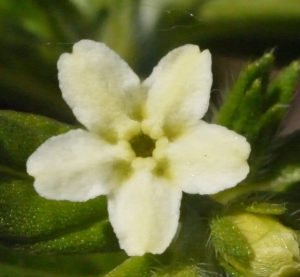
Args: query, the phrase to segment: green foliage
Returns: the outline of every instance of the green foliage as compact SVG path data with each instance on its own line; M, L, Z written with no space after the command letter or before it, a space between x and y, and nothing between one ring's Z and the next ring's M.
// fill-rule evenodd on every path
M274 61L274 57L270 52L258 60L248 65L240 74L233 87L229 93L227 99L218 113L216 119L215 118L216 123L220 124L229 128L234 128L234 130L244 135L245 131L243 132L237 127L243 128L248 119L249 111L252 116L250 123L254 123L258 116L257 113L261 113L261 108L265 98L262 94L262 90L266 88L269 78L270 71ZM252 115L253 110L254 110L254 114Z
M48 138L65 132L74 128L43 117L9 111L0 111L0 147L1 151L0 164L0 242L9 247L33 253L76 253L102 251L114 251L119 250L118 243L108 220L106 198L102 196L83 203L75 203L67 201L52 201L40 197L33 188L33 179L26 172L26 161L33 151Z
M51 277L56 276L60 277L75 276L90 276L88 277L97 276L101 276L112 269L118 264L122 262L126 257L125 253L101 254L79 255L45 255L21 254L18 252L5 249L1 247L0 250L0 269L1 267L0 276L3 277L14 277L18 276L27 277Z
M43 1L29 0L20 2L16 0L7 1L0 0L0 57L1 61L0 68L0 109L11 109L45 115L69 123L75 122L75 118L61 96L58 85L56 64L60 55L65 52L70 52L74 43L82 39L91 39L104 42L114 49L130 63L137 58L135 47L134 15L137 10L136 0L116 1L90 1L71 1L65 0L57 1L47 0Z
M0 111L0 244L6 248L0 248L0 277L29 276L43 277L58 276L152 277L241 276L239 272L219 256L218 261L215 252L223 252L243 263L252 258L252 252L244 237L227 217L216 217L229 208L260 215L272 215L288 226L300 231L299 193L300 175L300 131L284 137L278 136L282 122L288 110L299 75L300 66L298 61L294 61L270 82L270 74L275 63L273 53L267 53L244 69L213 120L245 136L253 148L249 161L251 171L243 186L234 188L233 197L248 190L273 189L284 191L273 195L269 192L246 196L227 206L223 207L207 197L196 195L184 195L182 203L180 227L169 249L162 255L146 255L142 257L128 257L120 250L107 216L105 196L82 203L46 200L38 195L33 188L33 180L26 172L26 162L31 153L48 138L72 130L73 126L59 123L49 118L9 111ZM139 0L114 1L98 0L27 1L0 0L0 108L31 112L48 116L64 122L74 123L75 119L62 98L58 87L56 63L60 54L71 51L72 44L81 39L86 38L105 42L141 73L146 76L161 56L175 47L188 43L200 44L201 49L209 48L213 54L227 53L261 55L262 51L276 47L276 56L286 63L299 56L300 3L296 0L267 0L256 2L238 0L168 1L154 1L141 5ZM147 25L148 18L153 19L152 25ZM92 252L100 252L100 254L83 254ZM68 257L59 254L73 254ZM147 13L141 13L142 7Z
M71 126L59 123L51 119L28 114L24 114L11 111L0 111L0 149L1 153L0 160L0 168L1 176L9 176L22 177L28 180L29 176L26 173L26 162L29 156L48 138L66 132L72 128Z
M300 161L300 151L293 151L292 155L282 163L282 159L275 160L275 156L278 156L279 151L288 152L290 147L289 138L277 138L281 125L288 111L289 103L291 102L300 72L300 65L298 61L293 62L281 72L277 78L269 84L269 77L273 63L274 58L272 54L265 54L262 58L248 65L241 73L234 86L216 116L215 122L229 128L246 137L251 146L251 153L249 159L250 173L246 181L251 183L261 181L272 177L276 174L275 169L280 171L295 160Z
M135 277L152 276L152 272L154 272L154 269L158 267L159 263L155 258L155 256L151 255L145 255L141 257L133 257L129 258L105 276L106 277Z

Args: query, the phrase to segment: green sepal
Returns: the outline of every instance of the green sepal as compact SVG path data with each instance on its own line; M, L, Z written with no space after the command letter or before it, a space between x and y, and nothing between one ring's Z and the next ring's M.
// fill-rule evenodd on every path
M231 211L242 212L247 212L265 215L271 215L277 218L287 226L295 230L300 231L300 205L299 201L300 195L300 188L299 183L295 183L284 191L275 192L271 191L264 191L245 194L232 200L227 204L226 209Z
M245 276L237 271L234 267L229 264L223 259L221 258L223 257L218 257L218 260L220 264L224 269L227 273L227 276L232 277L245 277Z
M255 202L245 207L245 211L255 213L261 214L280 215L284 214L286 211L286 209L284 205L282 204L277 204L263 203Z
M211 230L211 234L213 243L218 253L219 251L222 255L227 256L227 255L241 262L248 262L253 259L253 251L251 246L243 235L239 230L233 223L230 218L225 215L220 215L211 220L211 225L210 223Z
M274 193L266 192L258 194L263 196L261 197L267 198L269 203L274 203L284 205L285 211L285 213L281 215L278 215L278 218L287 226L295 230L296 230L300 231L300 201L299 203L300 195L300 182L298 182L286 188L285 191L277 192Z
M286 207L285 202L281 201L275 201L277 194L272 192L257 192L245 194L232 200L227 204L226 209L228 210L232 210L236 212L247 212L259 214L270 215L284 215L287 211Z

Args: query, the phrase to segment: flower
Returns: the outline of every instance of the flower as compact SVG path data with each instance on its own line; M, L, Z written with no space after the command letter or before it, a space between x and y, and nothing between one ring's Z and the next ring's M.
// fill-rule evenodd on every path
M206 123L200 120L207 110L212 80L210 52L206 50L200 53L198 46L188 45L177 48L165 56L154 69L151 75L141 83L138 77L119 56L102 43L86 40L82 40L74 45L72 54L63 54L58 61L60 87L65 100L72 109L75 116L88 130L78 129L49 139L30 156L27 163L27 172L35 178L34 187L39 194L47 199L78 201L86 201L101 195L107 195L109 218L121 246L130 255L142 255L147 252L154 253L161 253L167 248L175 234L178 224L182 191L187 193L212 194L234 186L248 175L249 168L246 161L249 155L250 147L245 138L223 127Z
M274 216L270 215L258 214L246 212L239 212L233 210L224 215L220 215L212 221L212 238L218 250L220 258L224 261L223 264L229 271L235 271L237 276L276 277L286 277L299 276L300 270L300 261L299 238L297 232L281 224Z

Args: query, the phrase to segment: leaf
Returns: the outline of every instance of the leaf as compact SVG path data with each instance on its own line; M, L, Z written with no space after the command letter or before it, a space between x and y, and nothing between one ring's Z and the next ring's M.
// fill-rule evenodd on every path
M57 201L44 199L37 194L33 188L32 182L23 180L2 180L0 187L0 242L8 247L32 253L45 253L50 254L57 253L80 253L102 251L114 251L119 250L118 242L108 220L106 198L100 197L84 202Z
M292 99L299 76L300 72L300 65L298 61L293 62L279 74L275 80L269 85L269 75L274 58L271 54L265 54L262 58L246 67L241 73L235 84L218 113L215 119L216 123L223 125L246 137L251 146L251 152L248 161L250 168L250 172L243 183L251 183L260 182L275 175L271 172L274 168L273 164L274 160L273 156L277 156L278 145L283 148L284 141L277 138L281 124L287 113L289 105Z
M41 253L70 253L104 251L114 251L119 250L118 242L108 220L106 197L100 197L81 203L48 200L39 196L33 188L33 180L26 172L26 162L31 153L47 139L52 136L64 133L73 127L42 117L8 111L0 111L0 148L1 152L0 163L0 241L8 247L30 252Z
M72 127L44 117L10 111L0 111L0 149L1 153L0 160L0 172L1 176L13 176L18 178L21 177L27 179L30 177L26 173L26 162L28 158L44 141L50 137L69 131Z
M119 245L108 219L104 219L104 220L96 222L92 224L82 225L76 228L65 228L65 233L53 234L49 237L43 237L40 241L32 240L30 242L6 239L2 242L4 246L16 250L33 254L45 254L49 255L53 254L57 255L62 254L86 253L107 252L120 251Z
M246 135L244 136L249 137L249 126L253 126L261 115L262 111L262 105L263 93L262 82L260 78L254 80L250 88L246 91L245 96L240 102L238 107L239 111L243 111L238 114L231 120L232 124L232 129L235 130L241 134Z
M268 89L267 94L268 100L270 104L275 104L277 103L283 105L289 105L291 100L299 77L300 67L300 62L298 61L294 61L280 73L280 75L273 81Z
M244 111L243 107L248 106L257 109L254 105L254 99L259 100L258 106L260 106L262 101L264 100L264 95L262 95L262 91L266 88L268 81L271 68L273 64L274 58L271 53L266 53L263 57L256 61L248 65L240 74L234 86L229 93L223 105L219 111L216 117L215 122L226 127L230 129L234 126L235 122L242 116L244 118L250 115L248 110ZM245 134L241 130L234 128L233 130L243 135Z
M106 205L106 201L105 197L101 197L82 203L63 201L48 200L38 195L34 189L31 181L23 180L18 180L2 179L0 187L0 216L1 220L0 235L3 238L29 241L47 236L53 233L59 233L68 227L77 227L85 223L90 225L96 219L107 219Z
M284 69L278 77L270 85L267 92L269 102L273 104L261 118L252 134L253 141L257 146L257 155L253 155L250 159L255 160L256 166L256 170L252 170L252 175L257 174L256 178L259 180L274 178L279 175L278 171L281 171L280 176L281 183L298 181L296 172L299 171L298 165L299 167L300 152L296 145L298 144L299 136L299 132L285 137L274 137L278 132L282 122L286 115L300 74L300 63L297 61L291 63L291 65ZM294 176L290 181L286 178L290 178Z
M82 255L35 255L25 254L5 249L1 247L0 250L0 269L1 267L0 276L3 277L14 277L18 276L27 277L37 276L44 277L63 276L65 277L70 276L75 277L86 276L90 277L94 276L98 276L110 270L123 261L127 256L123 253L96 254Z
M139 277L152 276L152 273L156 267L156 270L159 264L158 258L157 260L154 255L146 254L146 255L139 257L133 257L129 258L120 265L104 276L107 277Z

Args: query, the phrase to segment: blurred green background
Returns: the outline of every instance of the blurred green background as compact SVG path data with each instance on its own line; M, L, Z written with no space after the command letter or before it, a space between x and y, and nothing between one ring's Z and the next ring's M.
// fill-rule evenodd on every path
M82 39L91 39L104 42L122 56L142 78L148 75L160 58L175 47L189 43L197 44L203 49L207 48L212 52L214 77L213 93L217 95L228 91L245 63L262 55L268 51L273 50L277 59L274 74L281 68L300 56L300 0L262 0L258 1L246 0L130 0L0 0L0 109L8 109L27 112L50 117L66 123L76 123L74 117L62 98L58 85L56 63L59 56L64 52L71 52L72 44ZM0 276L101 276L127 257L121 252L111 260L110 254L57 257L42 257L20 254L0 248ZM299 100L295 100L283 132L288 133L300 126L299 120L300 110Z

